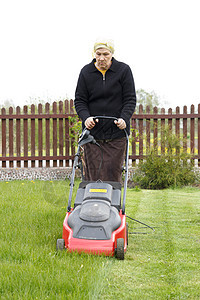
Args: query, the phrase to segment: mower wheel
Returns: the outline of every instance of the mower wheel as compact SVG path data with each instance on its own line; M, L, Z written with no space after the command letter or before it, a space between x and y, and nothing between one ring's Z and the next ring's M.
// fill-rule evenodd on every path
M65 248L65 240L63 239L57 239L56 248L57 251L64 250Z
M117 241L116 256L116 258L120 260L124 260L124 239L122 238L118 238Z

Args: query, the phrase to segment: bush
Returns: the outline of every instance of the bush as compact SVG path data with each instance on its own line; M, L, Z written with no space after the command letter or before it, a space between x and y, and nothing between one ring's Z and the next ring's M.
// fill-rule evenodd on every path
M195 170L193 161L190 154L184 153L181 147L182 141L174 135L173 136L169 130L165 132L163 141L161 141L165 143L165 153L158 155L156 150L151 150L149 154L145 160L140 162L133 175L131 180L137 185L141 188L148 189L161 189L171 187L178 187L190 185L194 184L199 178L199 174Z

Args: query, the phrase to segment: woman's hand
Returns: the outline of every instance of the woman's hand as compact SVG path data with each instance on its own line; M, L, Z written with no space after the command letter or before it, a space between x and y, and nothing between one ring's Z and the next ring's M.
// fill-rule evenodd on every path
M96 122L98 122L98 120L97 118L94 122L94 117L88 117L85 122L86 123L84 123L86 128L90 130L95 126Z
M121 128L121 130L126 128L126 123L122 118L118 118L120 119L114 121L114 122L117 126L120 130Z

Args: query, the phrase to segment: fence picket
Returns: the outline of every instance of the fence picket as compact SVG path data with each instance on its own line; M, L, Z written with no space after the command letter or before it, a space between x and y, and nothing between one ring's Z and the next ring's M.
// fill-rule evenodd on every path
M3 119L2 117L2 157L6 157L6 119ZM5 108L2 108L1 111L2 116L5 116L6 115L6 111ZM5 158L2 162L2 167L6 167L6 160Z
M16 153L18 158L20 158L21 154L21 122L20 122L21 120L17 118L16 121ZM20 107L18 107L20 106L16 107L16 115L20 115ZM21 168L21 161L19 160L17 160L17 167Z
M150 123L150 119L147 118L146 121L146 144L147 142L146 149L146 156L150 151L150 138L151 132ZM150 114L150 108L148 105L146 108L146 113L149 114Z
M53 156L56 157L57 155L57 118L56 118L57 116L53 118ZM53 104L53 111L54 115L57 115L57 104L55 101ZM54 157L53 162L53 167L57 167L57 161Z
M153 132L154 140L153 144L155 153L158 153L158 119L156 118L154 118L153 123ZM154 107L153 110L154 115L157 115L158 111L157 107Z
M75 149L74 142L75 144L75 139L73 136L71 139L71 153L74 157L75 153ZM74 105L73 100L70 100L70 114L74 114ZM73 126L73 124L74 123L70 122L71 124L69 125ZM73 130L71 130L73 134L74 134Z
M31 156L34 157L35 155L35 119L33 119L35 118L31 119ZM35 113L35 105L31 105L31 114L34 115ZM31 167L35 167L35 161L33 158L31 161Z
M140 119L139 122L139 155L142 156L143 154L143 119ZM142 114L143 114L143 107L141 104L139 107L139 113Z
M194 154L194 145L195 129L194 118L191 118L190 121L190 148L191 154ZM191 105L191 114L195 113L194 112L194 105Z
M164 154L165 152L165 128L166 130L165 125L165 119L162 119L161 117L161 154ZM161 114L165 114L165 110L163 107L161 110Z
M38 155L41 157L43 154L43 133L42 118L39 118L38 121ZM39 104L38 107L38 114L42 114L42 104ZM42 167L42 161L40 158L39 163L39 167Z
M200 167L200 104L198 104L198 167Z
M69 118L65 118L65 150L66 162L66 166L69 167ZM69 101L65 100L65 113L66 115L69 114ZM67 158L68 156L68 160Z
M170 118L169 117L168 122L169 131L172 133L172 118ZM168 115L172 115L172 110L170 107L168 110Z
M27 157L28 157L28 119L24 119L23 121L24 131L24 156ZM28 107L26 106L24 106L24 114L27 115L28 113ZM28 166L28 160L25 160L24 163L24 167L27 168Z
M175 133L178 138L180 138L180 119L178 118L176 118L175 123ZM176 107L176 113L177 115L180 114L180 107ZM176 154L179 155L180 153L180 149L178 146L176 149Z
M46 131L46 156L50 156L50 119L48 118L45 119ZM51 104L47 103L45 105L45 112L48 116L50 112L50 105ZM50 167L50 161L48 158L46 161L46 167Z
M63 156L63 118L59 118L59 155L62 156ZM59 114L63 114L63 102L61 101L59 101ZM62 167L63 167L63 160L59 160L59 166Z
M14 151L13 144L13 119L9 119L9 157L12 157L13 155L13 149ZM11 107L9 107L9 115L12 115L13 113L13 108ZM14 165L13 161L9 161L9 167L12 168L13 168Z
M187 111L187 106L184 106L183 108L183 112L185 116L185 118L183 118L183 148L186 153L187 151L187 117L186 119Z
M133 129L132 132L132 141L131 145L132 149L132 156L131 154L132 162L132 166L135 166L136 164L136 158L135 160L136 152L136 123L135 119L132 118L131 120L132 128Z

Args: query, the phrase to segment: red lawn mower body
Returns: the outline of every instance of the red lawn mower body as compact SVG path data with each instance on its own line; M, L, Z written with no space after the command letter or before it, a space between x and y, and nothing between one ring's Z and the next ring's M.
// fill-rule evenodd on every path
M127 250L127 236L126 221L126 217L125 213L123 216L121 209L119 215L121 220L121 224L119 228L114 231L111 235L111 238L107 240L85 239L75 238L73 236L73 230L69 227L68 223L68 219L71 212L67 212L63 225L63 234L62 238L64 239L65 243L65 248L69 250L70 252L75 251L80 252L78 253L84 252L90 254L102 255L111 256L117 255L117 241L118 239L122 239L124 243L124 250L121 251L125 253Z

